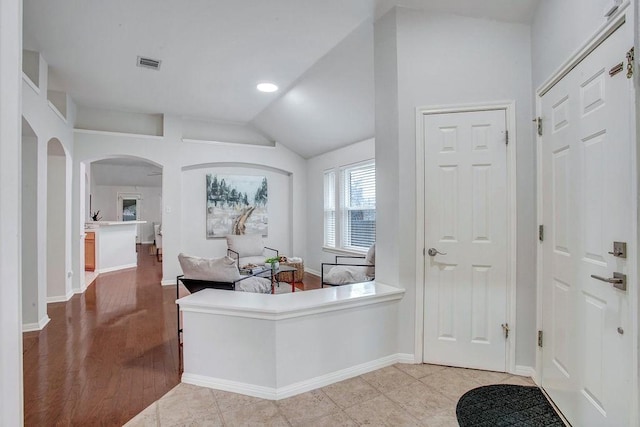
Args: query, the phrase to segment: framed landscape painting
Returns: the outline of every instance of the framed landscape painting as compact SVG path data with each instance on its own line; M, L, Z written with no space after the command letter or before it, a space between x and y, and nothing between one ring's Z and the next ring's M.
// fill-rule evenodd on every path
M225 237L230 234L259 234L267 237L268 229L268 214L267 210L268 194L267 180L265 176L214 174L206 174L206 238L213 238Z

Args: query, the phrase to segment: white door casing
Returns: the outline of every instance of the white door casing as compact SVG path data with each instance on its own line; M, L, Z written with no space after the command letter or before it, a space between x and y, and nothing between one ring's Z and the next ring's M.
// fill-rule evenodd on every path
M506 341L502 324L510 323L507 314L508 199L507 178L506 110L502 109L422 115L424 166L424 243L427 248L434 248L447 255L425 256L423 361L427 362L499 371L506 371Z
M626 78L626 70L610 77L609 70L624 59L633 42L626 25L614 32L541 97L540 102L544 133L539 141L541 222L544 226L545 238L541 245L541 325L544 335L541 357L541 384L571 424L583 426L629 426L632 419L633 362L633 333L636 329L631 324L629 291L616 290L611 284L592 278L592 274L609 279L616 272L628 274L629 286L636 286L633 269L627 264L635 259L636 240L633 223L636 219L633 190L634 151L629 110L632 104L632 81ZM626 259L612 256L613 241L626 242L629 252Z

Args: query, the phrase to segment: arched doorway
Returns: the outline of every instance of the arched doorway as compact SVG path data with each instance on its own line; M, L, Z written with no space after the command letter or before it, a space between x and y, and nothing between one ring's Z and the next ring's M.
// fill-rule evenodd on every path
M128 156L115 156L106 158L90 160L82 163L81 170L85 171L81 179L85 181L85 189L81 193L81 205L85 207L85 213L82 219L89 234L94 233L94 238L99 238L99 232L86 227L93 227L95 221L124 221L134 219L147 222L137 226L136 245L149 253L155 237L154 226L162 224L162 166L156 163L143 158ZM85 287L91 284L91 279L96 276L90 272L85 272ZM102 269L97 265L95 272L100 273ZM86 269L86 259L83 254L83 261ZM100 249L100 244L96 243L95 248ZM85 255L87 248L87 242L85 242Z
M54 138L47 142L47 302L56 302L67 301L72 295L70 275L70 243L69 239L70 217L67 213L68 201L68 189L70 184L68 180L69 159L61 142Z

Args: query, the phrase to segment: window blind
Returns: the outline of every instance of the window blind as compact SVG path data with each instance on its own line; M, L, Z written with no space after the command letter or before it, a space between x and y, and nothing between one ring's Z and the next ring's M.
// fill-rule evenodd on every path
M329 247L336 247L336 208L335 204L336 198L336 174L334 170L324 172L324 246Z
M342 218L342 244L343 248L367 249L375 242L376 220L375 206L376 202L375 175L375 165L372 161L368 163L349 167L343 169L343 195Z

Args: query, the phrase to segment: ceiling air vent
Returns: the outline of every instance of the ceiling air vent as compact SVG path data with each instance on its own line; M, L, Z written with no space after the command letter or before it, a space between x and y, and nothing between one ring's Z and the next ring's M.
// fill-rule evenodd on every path
M145 68L151 68L149 69L159 70L161 62L160 60L157 60L149 58L138 56L137 59L137 66Z

